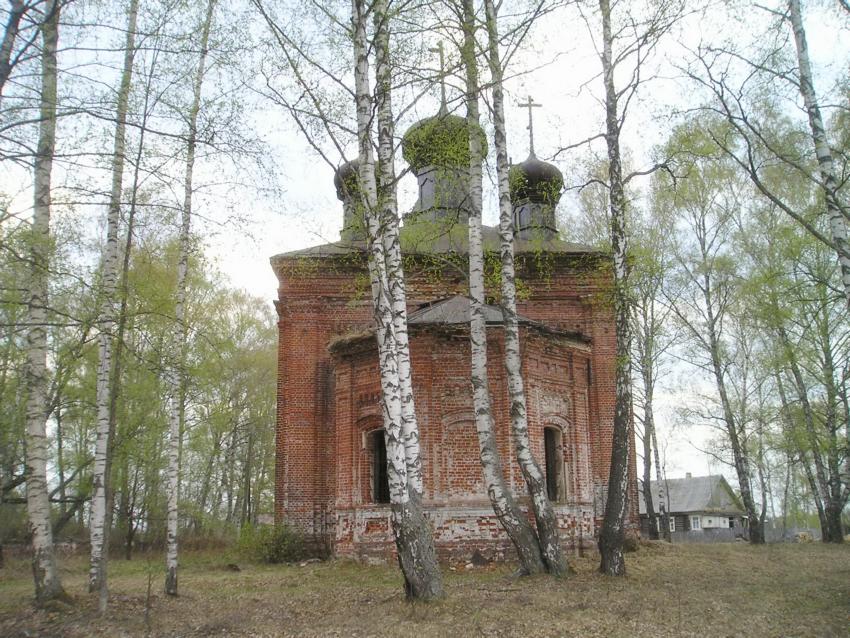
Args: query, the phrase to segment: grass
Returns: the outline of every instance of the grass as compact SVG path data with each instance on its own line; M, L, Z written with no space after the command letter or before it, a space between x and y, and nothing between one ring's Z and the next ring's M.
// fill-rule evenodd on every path
M85 594L86 562L83 556L63 561L62 578L76 605L37 611L32 604L32 585L28 562L12 559L0 573L0 636L416 636L607 636L850 636L850 547L815 544L753 547L743 544L687 545L670 546L652 543L627 556L628 576L617 579L599 576L595 558L578 559L576 576L559 582L547 577L513 579L509 565L444 571L448 598L433 604L410 604L403 601L401 577L395 566L365 566L343 561L287 566L240 564L241 571L229 571L226 565L234 559L225 553L199 552L185 554L180 571L180 597L170 599L161 593L164 574L160 557L110 563L111 606L104 617L97 616L96 601ZM153 577L148 624L145 620L148 574Z

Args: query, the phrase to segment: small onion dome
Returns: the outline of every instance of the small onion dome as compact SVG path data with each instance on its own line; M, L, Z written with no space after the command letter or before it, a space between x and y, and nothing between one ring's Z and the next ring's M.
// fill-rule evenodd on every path
M456 115L442 113L432 117L426 118L414 124L407 130L402 139L403 157L416 173L428 165L446 168L468 167L470 162L469 151L468 123L466 119ZM482 148L482 158L487 152L486 137L482 128L478 125L475 130L480 139Z
M358 173L359 163L356 158L339 166L334 173L334 185L336 189L338 199L343 201L352 195L357 191L358 181Z
M559 199L561 190L564 185L563 177L558 168L551 164L540 160L532 154L528 159L519 164L511 166L509 173L509 179L511 198L514 202L527 199L533 202L555 204Z

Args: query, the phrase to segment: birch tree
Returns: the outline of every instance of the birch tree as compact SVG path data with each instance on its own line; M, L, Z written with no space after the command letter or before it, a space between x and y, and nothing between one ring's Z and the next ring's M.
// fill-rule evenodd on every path
M184 195L179 236L179 254L177 268L177 283L175 295L175 328L169 348L170 358L167 373L169 422L168 459L167 545L165 591L169 595L176 596L178 591L177 573L178 565L178 509L180 482L179 454L185 409L183 392L184 384L184 372L183 367L187 328L185 318L187 275L191 245L190 231L192 212L193 180L196 148L198 141L197 123L201 107L201 93L207 63L209 38L217 0L208 0L201 28L198 60L192 87L192 100L187 117L188 128L186 138L187 143L184 179Z
M763 513L759 510L752 485L753 469L745 411L751 398L741 383L734 383L732 374L742 377L750 361L746 352L751 338L735 328L742 327L742 321L735 321L747 314L735 305L739 297L738 274L732 244L735 216L744 206L748 195L742 175L736 171L733 163L710 155L711 142L683 126L678 132L681 147L693 149L692 161L684 172L689 176L672 193L672 205L684 222L685 238L676 249L676 259L682 283L669 301L681 326L693 348L692 363L708 374L715 392L717 407L709 417L719 423L729 447L741 494L741 498L750 520L749 531L751 544L763 543Z
M593 39L600 60L603 97L599 99L605 106L604 132L566 148L588 144L599 138L606 140L607 165L603 179L613 266L613 283L610 298L614 316L616 340L615 411L612 427L612 451L604 518L599 538L601 558L600 571L610 575L625 575L623 544L625 539L632 432L631 414L632 406L631 374L630 275L627 223L628 201L626 186L635 178L652 173L666 166L664 161L657 162L643 170L626 173L624 169L621 136L629 109L643 85L653 75L646 71L660 42L683 15L685 5L679 0L655 0L637 5L600 0L594 4L600 23L598 27L591 22L591 16L583 12L583 4L578 4ZM616 77L625 77L626 81L618 85ZM592 177L589 184L599 181Z
M412 498L421 498L423 489L419 437L412 383L407 318L406 292L399 236L397 194L397 185L394 164L394 121L391 86L392 82L390 47L390 17L387 0L379 0L374 4L375 62L378 138L378 162L377 185L380 216L379 232L386 261L389 297L392 307L393 331L396 344L401 401L401 435L405 453L407 480Z
M52 169L56 140L57 86L58 74L57 53L61 4L54 0L45 5L45 15L41 27L41 82L38 144L34 160L33 213L29 254L31 265L30 279L28 285L26 345L27 354L26 377L28 392L26 411L27 430L26 465L27 508L32 536L33 567L36 601L40 604L65 596L61 583L54 551L47 480L47 449L46 430L48 381L47 376L47 334L48 280L52 239L50 230Z
M521 367L514 257L514 237L513 212L510 195L506 129L505 124L502 62L500 58L497 7L492 0L485 0L486 21L488 40L488 57L492 90L492 113L496 154L500 221L501 303L504 325L505 351L504 362L507 373L510 403L511 424L517 459L528 489L537 526L537 535L541 552L547 571L558 576L565 575L569 570L562 550L557 519L547 493L545 479L539 465L531 452L528 429L526 399Z
M123 65L115 110L116 122L112 162L112 181L107 213L107 232L102 271L102 283L98 341L98 362L96 392L97 414L97 430L93 476L92 510L90 528L91 556L89 578L89 592L99 591L99 611L105 611L108 595L106 571L108 550L106 538L107 508L107 491L109 487L109 465L108 452L110 448L111 431L112 379L116 301L119 264L118 231L120 216L126 140L126 124L135 50L135 36L138 11L138 0L131 0L128 11L127 26Z
M849 326L844 308L843 296L835 285L840 273L828 248L805 234L773 206L767 206L745 229L745 252L754 265L747 279L749 298L770 358L766 365L775 381L786 444L804 465L822 531L822 541L840 544L844 539L841 515L850 495L847 476L848 416L846 411L848 350L847 338ZM801 199L813 199L814 190L803 184L793 184Z
M839 265L846 303L850 311L850 241L848 241L847 224L850 219L850 211L839 195L839 182L834 165L832 153L827 137L815 86L802 15L800 0L788 0L788 16L793 32L798 64L798 87L803 99L808 118L809 126L820 175L819 184L823 194L830 231Z
M716 127L713 141L744 170L757 190L816 239L834 252L841 274L841 285L846 302L850 305L850 247L847 230L850 213L835 162L822 112L829 102L821 102L815 88L800 0L784 0L778 9L755 5L777 19L759 36L757 42L745 48L732 43L700 48L695 52L695 61L684 71L698 86L708 91L709 100L703 108L722 117L732 130L732 136L722 127ZM824 199L822 214L815 218L809 217L779 185L771 184L770 173L777 162L818 187ZM771 125L781 120L773 118L777 110L789 113L784 105L773 103L778 97L792 97L796 94L802 97L808 132L812 145L807 151L783 145L783 131ZM795 65L788 62L785 23L790 25L793 33Z
M635 399L640 409L635 415L642 427L643 469L642 491L649 523L650 538L656 539L663 535L669 542L669 515L666 510L660 454L657 442L655 410L655 393L663 367L665 356L678 339L672 323L672 310L664 301L664 292L670 285L669 279L672 268L672 249L671 240L675 235L674 225L670 218L670 211L657 201L653 201L647 215L633 215L635 240L633 248L632 304L633 358L636 377L639 382L635 387ZM653 463L658 491L654 495L651 488ZM657 502L659 517L654 516Z
M383 412L392 521L400 565L405 579L405 591L408 598L429 600L443 596L442 580L437 565L430 526L422 511L420 495L408 476L408 466L418 467L419 459L409 462L406 456L412 445L405 445L403 395L404 390L399 371L399 342L395 326L397 321L406 332L406 317L396 314L393 294L403 295L403 288L391 279L400 273L400 267L390 273L385 245L397 243L397 231L390 231L396 238L385 239L382 221L397 225L394 194L385 192L388 186L393 190L391 167L392 111L389 78L389 19L386 3L380 0L372 6L376 28L375 39L377 88L374 103L369 84L369 68L367 28L369 13L363 0L352 0L355 95L357 119L359 191L368 227L369 266L379 354ZM371 134L373 105L377 106L379 133L379 154L391 168L382 167L380 180L382 189L378 190ZM416 422L408 421L409 429Z
M616 340L615 407L611 461L604 518L599 538L599 546L601 557L600 571L609 575L625 575L623 550L631 441L631 361L630 357L631 339L628 291L627 235L625 223L626 204L620 154L620 114L618 110L618 94L614 85L614 70L612 20L610 0L600 0L599 9L602 21L602 64L605 95L606 125L605 137L608 153L608 181L611 240L614 269L613 297Z
M464 0L462 17L463 31L463 62L466 78L466 98L470 164L469 171L469 274L471 375L473 389L473 401L481 464L486 488L494 511L517 551L522 570L527 574L539 573L546 569L537 536L515 501L511 492L505 484L494 429L487 374L487 335L483 308L485 300L484 267L481 223L482 205L482 170L483 152L479 121L479 86L475 34L476 29L475 8L472 0Z
M20 56L13 56L13 54L20 30L20 24L24 16L31 8L22 0L9 0L8 17L4 29L2 42L0 44L0 99L2 99L2 93L5 85L10 76L15 63L15 58Z

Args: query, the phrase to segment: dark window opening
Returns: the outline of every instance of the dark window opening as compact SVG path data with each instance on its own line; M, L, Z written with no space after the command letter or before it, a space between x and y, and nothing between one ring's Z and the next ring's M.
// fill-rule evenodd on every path
M547 495L549 499L554 502L558 502L564 500L565 496L564 468L563 453L561 442L561 433L559 429L548 427L544 429L544 439Z
M372 439L372 490L373 502L378 503L390 503L390 498L387 467L387 456L384 429L374 431L371 435Z

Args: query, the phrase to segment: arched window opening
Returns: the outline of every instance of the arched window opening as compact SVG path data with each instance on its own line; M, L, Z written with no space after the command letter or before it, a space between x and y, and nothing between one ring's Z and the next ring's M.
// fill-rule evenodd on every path
M379 429L370 433L372 454L372 484L371 488L372 496L373 503L390 503L390 497L387 466L387 455L385 439L385 433L383 429Z
M552 502L562 502L566 500L566 474L564 464L564 456L561 430L554 427L545 427L544 432L545 460L547 496Z

